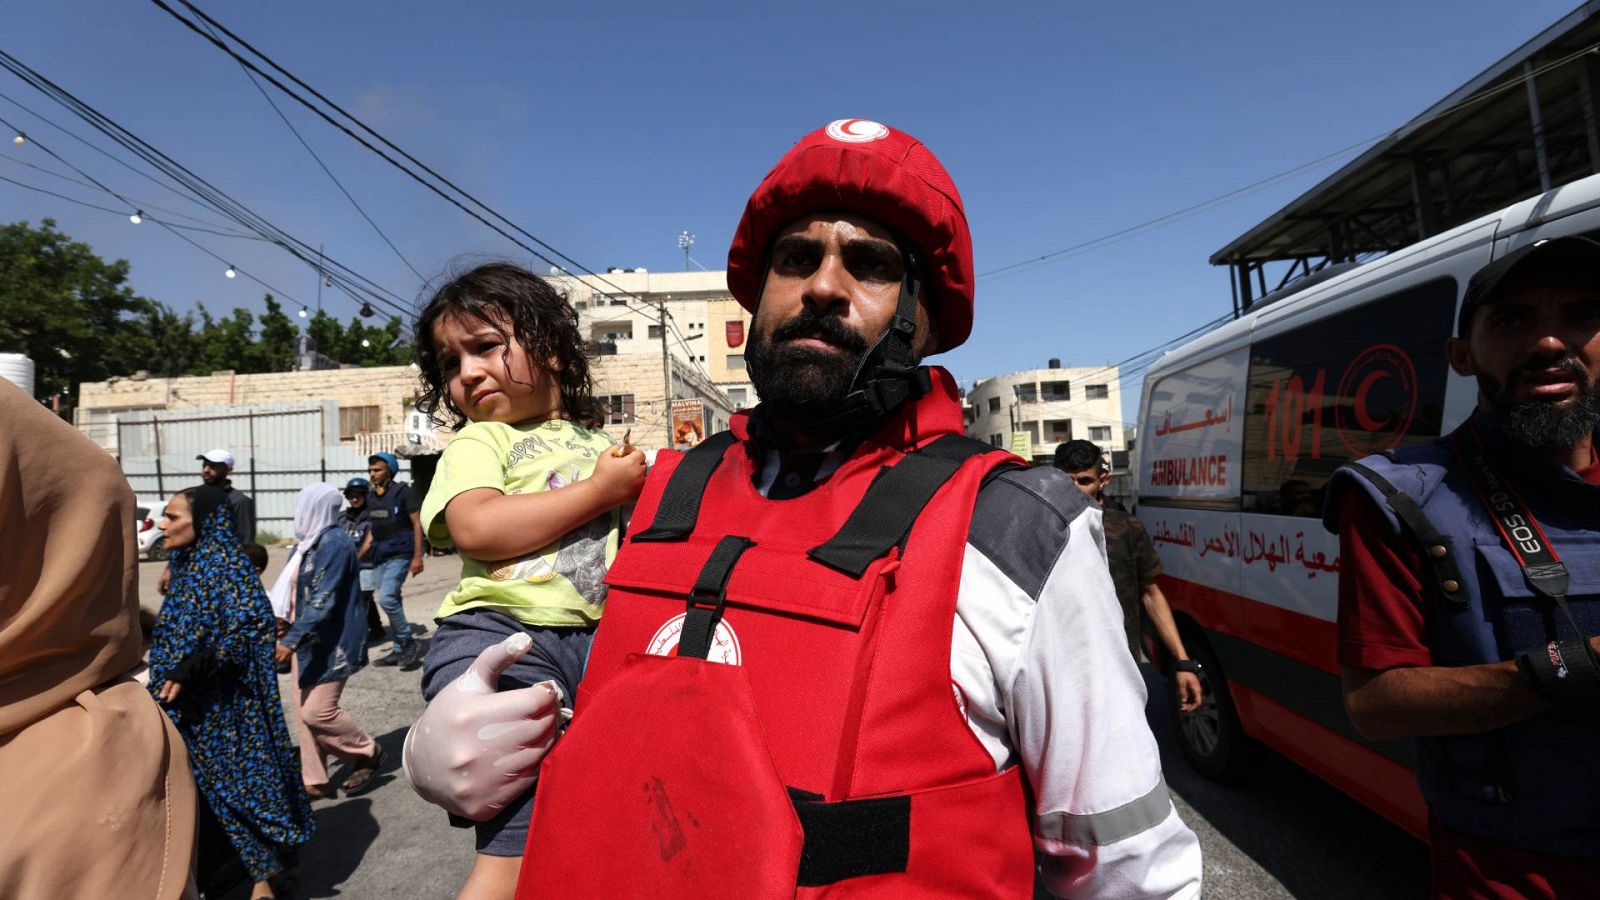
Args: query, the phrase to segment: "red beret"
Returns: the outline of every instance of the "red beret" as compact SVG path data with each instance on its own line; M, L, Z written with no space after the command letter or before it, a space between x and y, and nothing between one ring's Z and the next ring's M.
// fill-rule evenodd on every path
M927 271L926 295L938 329L938 350L949 350L963 343L971 331L974 297L971 237L961 198L948 172L920 140L868 119L840 119L803 137L769 172L749 199L729 250L728 281L731 292L744 308L754 314L764 283L770 245L779 231L805 216L824 211L854 212L892 228L923 255Z

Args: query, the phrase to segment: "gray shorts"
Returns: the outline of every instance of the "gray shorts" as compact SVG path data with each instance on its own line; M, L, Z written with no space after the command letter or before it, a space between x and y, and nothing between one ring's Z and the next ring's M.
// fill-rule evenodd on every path
M423 666L422 692L429 702L447 685L466 670L481 651L518 632L528 633L533 641L530 651L503 673L496 690L522 689L547 680L556 682L569 705L576 696L595 628L548 628L524 625L500 613L475 608L439 620L438 630L428 645ZM476 852L494 856L523 856L535 790L531 789L488 822L475 822L451 815L452 825L476 828Z

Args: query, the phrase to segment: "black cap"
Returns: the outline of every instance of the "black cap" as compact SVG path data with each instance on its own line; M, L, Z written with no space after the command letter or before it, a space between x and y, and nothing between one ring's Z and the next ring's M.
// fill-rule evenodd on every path
M1587 265L1600 266L1600 243L1583 237L1569 236L1536 241L1518 248L1486 265L1470 278L1458 317L1456 333L1458 337L1465 337L1474 310L1491 298L1513 275L1525 272L1533 265L1546 266ZM1600 269L1596 269L1596 285L1600 287Z

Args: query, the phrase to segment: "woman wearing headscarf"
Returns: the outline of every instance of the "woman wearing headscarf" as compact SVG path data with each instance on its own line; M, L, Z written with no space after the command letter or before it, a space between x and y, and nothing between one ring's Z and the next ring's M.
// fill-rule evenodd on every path
M129 676L142 657L132 493L112 457L15 386L0 378L0 547L0 709L0 896L13 900L54 900L81 897L179 898L193 896L190 874L195 835L195 789L182 739L154 702Z
M234 529L234 514L224 491L205 484L172 497L163 514L164 541L171 551L172 579L155 627L151 646L149 691L163 704L187 744L200 793L254 882L251 898L275 897L268 879L283 870L285 852L308 839L314 829L308 800L295 775L294 751L285 726L273 662L274 620L265 592Z
M384 756L380 745L338 704L348 678L366 664L367 618L360 596L356 543L336 525L343 495L332 484L320 483L303 488L297 500L295 527L298 546L273 588L273 594L294 597L295 621L276 646L277 660L293 659L293 680L297 687L300 730L301 776L310 797L319 798L334 795L324 763L328 752L357 766L340 787L349 795L369 790Z

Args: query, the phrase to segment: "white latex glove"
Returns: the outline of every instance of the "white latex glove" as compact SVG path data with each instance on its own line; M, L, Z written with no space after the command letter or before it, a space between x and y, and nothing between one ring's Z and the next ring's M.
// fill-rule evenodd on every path
M499 693L495 689L500 674L528 650L532 638L519 632L484 650L464 672L435 697L406 735L402 766L415 791L427 801L473 821L487 821L526 791L535 780L540 763L556 738L560 711L559 693L553 681Z

